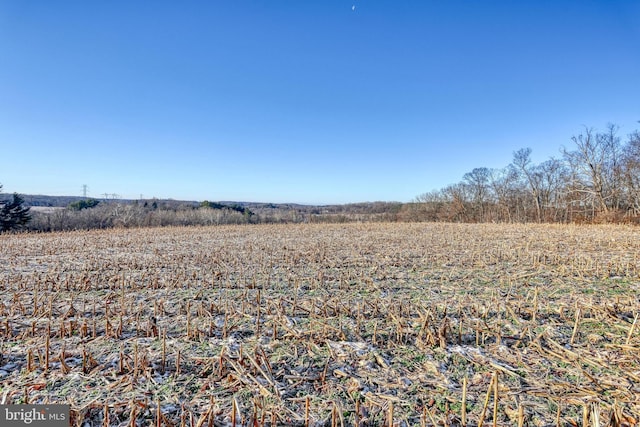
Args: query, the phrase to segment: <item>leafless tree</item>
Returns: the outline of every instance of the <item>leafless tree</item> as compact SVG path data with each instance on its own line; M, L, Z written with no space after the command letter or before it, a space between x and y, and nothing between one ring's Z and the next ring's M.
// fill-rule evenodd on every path
M445 187L442 191L443 196L449 201L449 208L443 210L442 215L439 219L449 221L467 222L473 219L470 213L469 205L471 199L468 185L464 183L457 183Z
M499 221L512 222L514 221L513 213L515 209L514 197L517 193L517 186L518 176L512 168L506 168L502 169L491 169L489 178L491 189L496 199L497 207L497 212L494 219Z
M535 181L538 186L540 206L542 215L542 220L555 222L558 221L558 216L564 207L564 200L563 195L568 179L569 174L564 163L558 159L552 158L537 165L534 169Z
M525 181L531 195L536 214L536 222L542 222L542 203L540 179L540 175L536 171L531 160L531 148L523 148L513 153L512 167L522 178Z
M570 191L580 195L577 200L583 204L591 206L593 213L600 212L606 213L616 205L616 183L614 178L615 174L611 169L619 162L619 139L615 135L618 128L614 125L609 125L606 133L598 134L591 128L585 128L584 132L571 138L577 150L570 151L563 147L562 153L570 168L572 181Z
M628 140L622 152L621 165L622 163L621 172L626 195L625 200L628 208L632 214L636 215L640 214L640 132L636 131L629 135Z
M476 220L483 222L485 221L486 209L486 204L489 200L489 194L490 188L489 184L490 178L490 172L488 168L484 167L475 168L470 172L465 174L463 177L464 182L471 193L473 202Z

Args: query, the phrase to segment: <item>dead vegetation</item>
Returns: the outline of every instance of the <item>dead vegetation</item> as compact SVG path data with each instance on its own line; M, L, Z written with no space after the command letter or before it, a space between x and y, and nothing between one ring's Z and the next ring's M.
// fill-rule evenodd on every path
M241 426L309 425L480 426L484 425L635 426L640 412L640 229L623 226L396 224L354 224L346 225L275 225L123 230L0 236L0 403L70 403L74 425Z

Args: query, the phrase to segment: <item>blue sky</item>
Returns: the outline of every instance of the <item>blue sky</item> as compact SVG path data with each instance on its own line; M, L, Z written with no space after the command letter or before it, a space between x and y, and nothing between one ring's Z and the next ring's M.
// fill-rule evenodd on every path
M620 125L622 137L640 126L640 3L636 1L551 1L358 0L286 1L37 1L1 0L0 6L0 179L5 191L30 194L81 195L85 183L91 197L113 192L125 197L313 203L320 204L384 200L408 201L420 194L461 180L463 174L476 167L504 168L518 148L531 147L536 163L554 155L587 125L602 129L609 121Z

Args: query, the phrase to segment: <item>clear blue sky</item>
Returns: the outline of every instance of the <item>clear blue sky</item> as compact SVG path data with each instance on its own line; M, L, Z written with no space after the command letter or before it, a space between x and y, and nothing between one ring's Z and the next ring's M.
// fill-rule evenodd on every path
M87 183L90 197L112 192L127 197L314 203L319 204L383 200L408 201L421 193L457 182L474 167L500 168L509 164L514 150L531 146L534 162L560 156L559 149L586 125L602 129L609 121L620 125L623 136L640 127L640 1L547 1L361 0L97 1L1 0L0 5L0 179L5 191L31 194L82 195L82 185Z

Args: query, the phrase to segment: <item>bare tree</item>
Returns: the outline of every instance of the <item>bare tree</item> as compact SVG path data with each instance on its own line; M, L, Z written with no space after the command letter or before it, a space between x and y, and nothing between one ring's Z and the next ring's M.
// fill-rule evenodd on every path
M558 221L558 215L563 207L563 192L568 181L568 172L564 163L560 160L552 158L535 167L534 171L535 179L539 189L539 198L542 215L542 219L546 221Z
M532 198L536 213L536 218L537 222L542 222L542 206L540 182L540 176L536 172L531 160L531 148L523 148L513 153L512 167L516 170L526 183Z
M442 214L442 210L448 205L448 200L441 190L436 190L418 195L411 205L413 209L410 209L410 218L422 221L436 221Z
M640 214L640 132L636 131L629 135L628 140L622 152L621 161L621 173L624 185L626 195L625 200L627 207L634 215Z
M490 178L490 172L488 168L484 167L474 168L471 172L467 173L462 177L471 192L477 219L480 221L485 221L486 209L486 202L487 204L490 188L489 184Z
M464 183L456 183L458 184L453 184L446 187L442 190L443 195L449 203L449 209L444 209L442 212L442 217L438 219L443 219L447 221L456 221L467 222L471 220L472 218L469 211L469 204L471 199L468 185Z
M609 125L607 133L600 134L594 133L593 128L585 128L585 132L571 138L577 149L572 152L563 147L562 152L572 171L572 178L571 191L582 195L578 199L580 203L591 205L592 213L601 212L607 213L615 205L616 191L614 178L615 174L612 169L619 160L619 139L615 136L618 128L614 125Z
M510 222L514 221L513 212L515 211L514 206L514 197L517 193L517 185L518 177L513 168L506 168L502 169L492 169L490 172L490 185L492 192L495 196L497 205L497 220L504 221Z
M605 132L596 134L600 144L606 152L605 157L605 162L603 170L605 178L604 182L605 188L605 192L607 199L607 205L611 208L617 210L621 208L621 201L623 192L622 153L622 148L620 143L620 139L618 135L619 127L613 124L608 124Z

